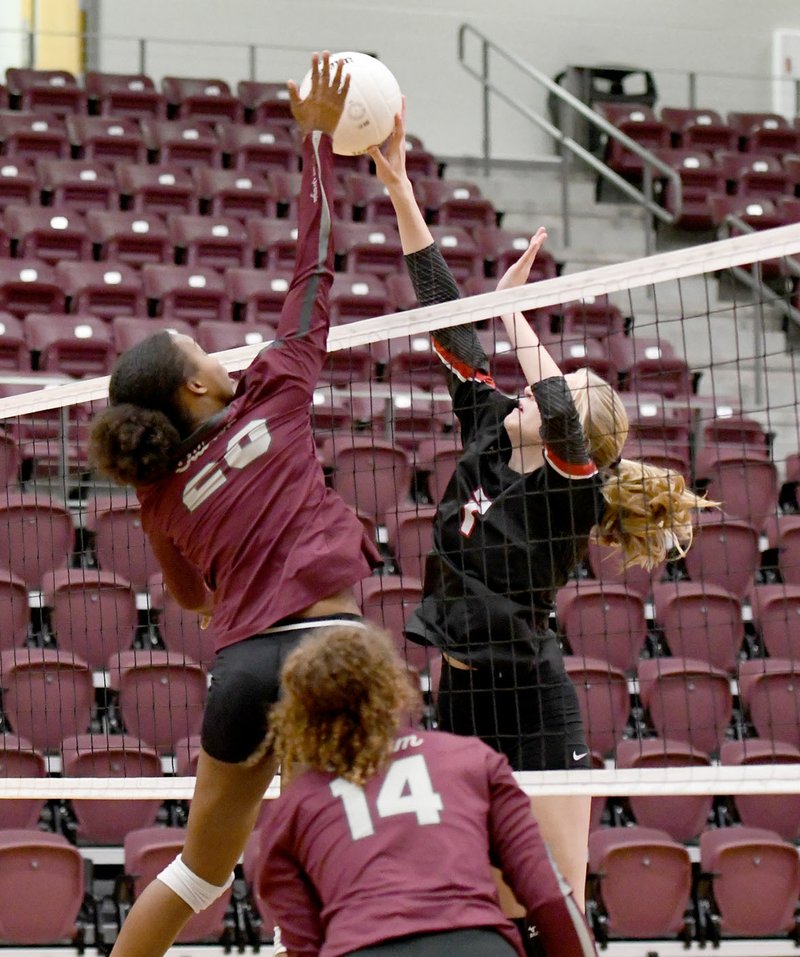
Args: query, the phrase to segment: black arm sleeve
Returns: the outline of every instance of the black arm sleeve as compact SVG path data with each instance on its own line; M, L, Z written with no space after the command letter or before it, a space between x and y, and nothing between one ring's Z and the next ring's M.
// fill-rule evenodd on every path
M531 387L539 408L542 422L540 433L544 447L545 456L550 466L563 476L569 478L588 478L593 476L597 470L588 451L586 439L569 386L563 377L557 376L542 380Z
M457 285L438 247L433 244L422 250L408 255L405 259L419 304L425 306L458 299L460 295ZM448 365L445 355L456 362L460 373L472 373L468 375L461 374L459 378L476 378L476 373L488 374L489 361L471 324L435 331L432 335L440 357Z

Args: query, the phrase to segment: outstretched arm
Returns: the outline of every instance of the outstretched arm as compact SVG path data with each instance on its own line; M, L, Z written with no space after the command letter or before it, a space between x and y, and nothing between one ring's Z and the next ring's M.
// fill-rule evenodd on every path
M563 375L559 366L541 343L537 334L520 312L500 316L514 349L526 380L529 385L550 377ZM548 237L544 228L540 227L532 238L527 249L517 261L506 271L497 284L497 290L520 287L526 283L536 255Z

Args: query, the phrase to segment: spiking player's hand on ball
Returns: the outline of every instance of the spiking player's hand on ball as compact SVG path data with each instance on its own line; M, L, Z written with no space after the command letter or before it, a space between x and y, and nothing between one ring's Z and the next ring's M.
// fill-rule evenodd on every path
M409 181L406 170L405 97L403 100L402 114L396 115L393 130L381 148L377 146L371 148L367 151L375 164L377 177L390 193L394 189L407 185Z
M341 117L350 83L350 77L343 73L343 64L341 60L337 63L335 71L331 76L329 51L324 51L321 55L315 52L312 57L311 78L311 88L309 93L303 100L300 96L297 84L291 80L287 83L292 113L303 135L315 130L332 135Z

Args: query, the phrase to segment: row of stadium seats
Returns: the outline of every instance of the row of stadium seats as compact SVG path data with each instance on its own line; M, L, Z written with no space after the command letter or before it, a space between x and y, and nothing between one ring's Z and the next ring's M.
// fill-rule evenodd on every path
M597 938L603 944L614 938L671 938L718 944L721 938L794 935L794 910L800 886L800 864L796 848L773 831L745 826L710 828L699 837L699 867L693 868L690 852L665 832L643 826L603 828L592 833L589 846L589 898L587 911ZM81 947L102 929L97 914L102 902L92 899L92 881L85 878L82 854L61 835L28 829L0 830L3 893L0 897L0 924L9 943L21 946L45 945L73 939ZM229 947L257 946L272 935L268 905L258 892L260 834L258 829L250 840L235 885L208 909L192 917L176 939L179 944L219 941ZM141 890L180 850L186 832L179 827L148 827L131 830L124 839L122 868L113 897L117 917L116 930L132 896ZM93 908L86 912L87 895Z
M0 160L0 209L15 205L41 206L52 210L86 213L92 210L124 210L161 215L171 213L230 217L242 221L252 217L294 218L301 172L248 165L245 169L215 169L194 165L187 170L174 164L151 166L118 162L113 168L97 161L40 159L36 162ZM499 226L503 215L481 193L480 187L470 180L418 178L414 186L418 201L430 224L460 226L470 230ZM394 211L385 189L376 177L363 173L338 174L330 201L335 214L343 220L394 223Z

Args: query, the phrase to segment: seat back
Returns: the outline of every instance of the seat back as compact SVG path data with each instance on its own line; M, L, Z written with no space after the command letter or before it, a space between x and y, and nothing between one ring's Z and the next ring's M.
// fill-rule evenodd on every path
M740 794L735 796L735 805L743 826L769 829L777 833L785 840L794 841L800 834L800 794ZM749 738L724 742L719 753L721 765L779 765L800 763L800 750L789 744L757 738ZM764 775L769 775L769 770L765 769Z
M44 758L29 742L10 733L0 734L0 780L15 778L36 778L45 777L47 772ZM5 799L0 802L0 830L15 828L35 828L45 804L44 799Z
M131 584L136 591L141 592L146 590L149 577L158 571L158 565L141 522L141 510L137 502L108 503L98 500L95 509L87 512L86 520L87 528L94 533L94 549L99 568L106 572L112 572Z
M111 657L109 667L111 687L119 690L119 705L123 723L128 733L142 740L162 754L174 753L176 742L200 732L207 683L205 673L200 665L181 655L159 651L127 651Z
M360 583L361 605L365 617L379 624L389 632L396 647L405 662L420 673L428 670L432 658L439 655L438 651L409 641L404 634L405 624L409 616L422 599L422 586L420 581L410 576L383 575L367 578Z
M573 656L564 656L565 668L576 690L588 742L591 749L605 755L611 753L622 736L627 724L630 710L630 700L627 680L623 672L600 660Z
M557 592L557 614L559 627L566 637L573 654L608 661L613 667L626 672L634 671L647 634L643 597L623 586L601 582L581 581L568 583Z
M404 576L408 576L421 580L424 576L424 569L426 558L432 547L432 532L436 506L416 506L411 508L388 511L385 516L387 529L388 542Z
M122 735L82 735L65 741L62 748L62 762L63 774L68 777L91 777L103 779L113 778L158 777L162 774L161 762L155 750L147 747L137 739ZM162 802L158 800L120 800L72 799L71 804L77 820L79 840L92 844L121 844L128 831L154 825Z
M65 566L73 549L75 534L72 518L66 507L54 501L43 500L31 495L9 493L0 503L0 567L5 568L25 583L28 589L38 589L46 572Z
M148 588L150 599L150 608L157 613L157 622L159 633L167 650L174 653L184 655L207 669L211 667L215 656L213 618L211 626L204 630L200 626L200 617L197 613L183 609L167 590L161 574L155 574L149 578Z
M73 655L43 648L24 648L0 653L0 674L4 690L3 707L16 734L30 741L33 747L43 752L59 750L63 738L84 733L89 727L94 696L92 673L88 665Z
M84 895L84 863L80 852L61 835L23 829L0 832L0 939L13 944L31 946L53 944L73 938Z

